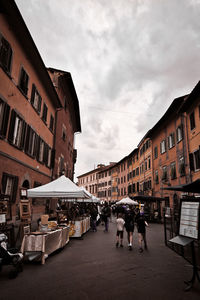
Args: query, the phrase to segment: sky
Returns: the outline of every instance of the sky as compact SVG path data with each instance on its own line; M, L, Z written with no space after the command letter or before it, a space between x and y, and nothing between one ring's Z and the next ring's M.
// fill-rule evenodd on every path
M36 45L46 66L70 72L72 77L79 101L82 132L75 135L75 147L78 152L77 161L75 167L75 177L92 170L100 163L107 164L119 161L134 150L149 129L153 127L162 116L175 98L185 95L191 92L200 79L200 0L56 0L16 0L17 5Z

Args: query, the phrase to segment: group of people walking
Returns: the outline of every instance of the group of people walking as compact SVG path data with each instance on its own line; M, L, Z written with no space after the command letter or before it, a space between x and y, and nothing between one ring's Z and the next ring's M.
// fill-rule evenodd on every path
M148 224L145 220L144 215L144 213L138 209L138 208L134 210L132 206L125 208L124 212L120 212L117 214L116 225L117 223L116 243L116 247L123 247L123 243L124 227L126 230L127 234L128 246L129 250L132 250L133 244L133 235L135 224L136 222L138 233L139 252L143 252L143 242L144 244L144 248L147 249L146 232L146 226L148 226Z
M134 209L132 205L124 207L125 206L118 206L117 210L112 212L116 215L116 224L117 228L116 237L116 247L123 247L124 229L125 229L127 233L128 247L129 250L132 250L133 244L133 236L135 224L136 224L138 233L139 252L143 252L143 243L144 245L144 249L147 249L146 232L146 227L148 224L144 217L144 213L137 208ZM110 217L111 219L111 208L106 201L105 204L101 208L93 205L91 205L90 209L91 223L91 227L92 231L97 231L96 225L98 213L101 217L100 220L105 226L104 232L108 232L109 222Z

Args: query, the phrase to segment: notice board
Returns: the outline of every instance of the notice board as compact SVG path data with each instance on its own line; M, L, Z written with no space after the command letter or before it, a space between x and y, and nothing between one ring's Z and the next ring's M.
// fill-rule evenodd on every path
M199 201L191 200L193 201L182 200L181 204L180 221L179 231L179 235L192 238L194 239L198 239L199 237L199 215L200 203Z

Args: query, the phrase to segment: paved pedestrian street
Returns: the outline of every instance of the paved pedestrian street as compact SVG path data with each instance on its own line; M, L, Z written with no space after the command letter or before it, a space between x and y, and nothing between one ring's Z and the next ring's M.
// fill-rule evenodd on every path
M12 280L8 279L6 267L0 274L0 300L18 299L22 300L41 299L57 299L84 300L88 299L93 300L104 299L108 300L151 299L174 299L178 300L183 299L189 299L191 300L200 298L200 284L196 282L193 288L188 292L184 291L184 280L191 279L192 273L192 268L190 264L170 249L165 246L164 239L163 225L159 224L151 224L147 229L148 252L138 253L137 234L137 229L135 229L133 250L129 251L127 246L126 233L124 236L124 248L115 248L115 238L116 228L114 217L109 228L109 232L104 232L104 227L99 224L97 232L87 232L82 239L71 239L69 243L65 248L49 257L44 265L37 263L25 263L23 272L19 274L17 278Z

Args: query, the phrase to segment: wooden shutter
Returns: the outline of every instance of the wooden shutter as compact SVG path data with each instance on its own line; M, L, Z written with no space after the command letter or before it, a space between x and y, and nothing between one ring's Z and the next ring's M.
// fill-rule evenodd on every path
M10 106L6 103L4 102L3 118L2 122L2 126L0 132L1 137L5 138L6 136L8 124L10 110Z
M55 163L55 149L52 149L51 158L51 167L53 170Z
M13 109L11 115L10 124L8 138L9 142L12 143L13 143L13 138L14 130L16 115L17 115L15 111Z
M26 153L29 154L29 142L30 136L31 128L28 124L27 127L26 133L25 144L25 148L24 148Z
M2 175L2 180L1 184L2 188L2 193L5 194L6 185L7 179L7 175L8 174L4 173Z
M48 155L49 147L44 141L44 150L43 157L43 161L47 167L48 163Z
M10 45L7 40L6 40L2 37L1 41L0 56L0 62L2 66L6 72L10 72L11 60L12 54L12 50L10 46Z
M32 84L32 88L31 99L31 104L33 105L34 104L34 100L35 96L36 88L35 84Z
M190 153L189 156L190 170L190 171L194 171L194 160L193 153Z
M42 99L40 95L39 95L38 108L38 113L42 112L41 111L41 107Z
M16 176L14 176L13 185L13 190L11 198L11 200L14 204L16 201L17 192L18 186L18 177Z
M23 119L22 122L22 131L21 135L20 146L19 145L20 149L24 149L25 140L26 132L27 125L25 121Z
M33 156L36 157L37 160L38 150L39 137L36 133L34 147L34 151Z

